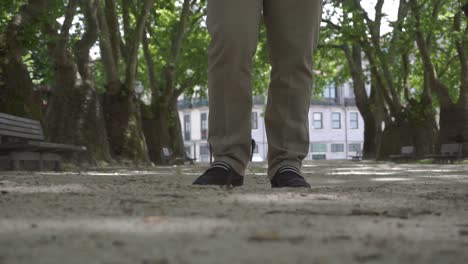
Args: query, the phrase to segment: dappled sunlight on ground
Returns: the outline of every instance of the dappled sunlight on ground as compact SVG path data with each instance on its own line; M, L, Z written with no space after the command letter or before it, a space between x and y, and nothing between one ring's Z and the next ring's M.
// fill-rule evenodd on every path
M459 170L442 169L408 169L405 171L413 173L414 172L432 172L436 173L443 172L463 172Z
M0 191L6 193L79 193L90 192L91 190L83 185L79 184L74 184L52 185L48 186L36 185L27 186L23 185L13 184L3 184L0 181Z
M371 181L382 182L387 182L404 181L410 181L414 179L409 178L404 178L392 177L394 178L390 177L385 177L383 178L372 178Z
M373 171L343 171L341 172L331 172L326 174L329 175L392 175L399 174L396 172L391 172Z
M67 220L39 219L26 219L0 220L0 234L3 234L28 231L53 232L100 232L120 234L131 234L146 235L150 236L163 233L168 234L184 233L189 234L204 234L208 233L214 229L225 228L233 228L235 224L230 221L223 219L198 218L194 217L186 218L182 218L162 216L147 216L142 218L84 218L76 218Z
M279 193L269 194L245 193L233 194L229 196L226 200L229 202L233 202L258 203L274 205L303 204L312 203L318 201L327 201L346 200L346 197L342 195L340 196L336 194L318 194L302 192L281 192Z

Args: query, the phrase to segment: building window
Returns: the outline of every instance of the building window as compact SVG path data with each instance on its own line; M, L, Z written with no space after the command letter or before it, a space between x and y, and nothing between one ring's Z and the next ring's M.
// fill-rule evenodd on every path
M348 94L348 98L354 99L355 97L354 90L351 86L348 90L349 96Z
M209 145L205 143L201 143L199 149L200 147L200 151L199 152L201 156L204 155L202 156L206 156L210 155L209 146Z
M252 129L258 129L258 113L256 112L252 112Z
M338 152L344 152L344 144L331 144L331 152L337 153Z
M350 128L353 129L357 129L359 128L358 113L356 112L351 112L350 115Z
M361 144L359 143L350 143L348 146L348 150L351 152L361 152Z
M191 139L191 116L189 114L185 114L184 117L184 137L186 141L192 140Z
M207 113L201 113L201 139L207 139L208 137L208 117Z
M325 98L329 98L333 99L336 98L336 87L333 85L329 85L325 87L322 95L324 99Z
M332 128L335 129L341 129L341 113L335 112L333 113L332 114Z
M324 154L314 154L313 156L312 154L312 159L315 160L326 160L326 155Z
M327 152L327 145L323 143L312 143L311 146L311 152L314 153L318 153Z
M323 118L322 113L313 113L313 125L314 129L322 129L323 127Z

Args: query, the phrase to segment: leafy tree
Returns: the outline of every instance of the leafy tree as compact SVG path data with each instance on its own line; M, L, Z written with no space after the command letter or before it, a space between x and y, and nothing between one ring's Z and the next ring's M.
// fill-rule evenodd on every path
M142 1L128 0L117 1L113 0L107 0L98 7L99 40L101 55L101 62L104 70L105 82L105 92L103 96L103 104L107 130L112 155L119 160L129 160L135 162L148 162L149 160L146 142L142 129L141 118L135 89L138 61L138 57L141 41L150 12L153 10L155 0L146 0Z
M43 28L43 37L47 42L47 48L53 71L51 94L44 122L48 132L48 137L51 141L72 144L83 145L87 147L87 160L92 163L103 162L111 162L111 158L107 132L104 121L102 108L90 66L90 50L98 39L98 22L97 11L100 4L100 0L69 0L67 5L63 7L63 23L57 23L53 18Z

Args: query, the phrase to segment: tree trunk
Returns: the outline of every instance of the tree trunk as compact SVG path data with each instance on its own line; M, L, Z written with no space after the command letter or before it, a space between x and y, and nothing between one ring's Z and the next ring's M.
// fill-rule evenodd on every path
M366 159L374 159L377 157L378 149L378 139L376 126L375 121L373 116L369 116L365 115L367 116L363 116L364 122L364 138L363 153L363 157Z
M355 44L350 47L344 45L344 51L347 59L348 65L351 70L351 74L353 82L353 88L355 96L356 104L364 120L364 138L363 155L365 159L374 159L378 158L378 153L379 153L382 130L381 126L384 104L383 100L379 95L373 83L370 95L368 95L364 78L364 73L362 61L362 49L357 45Z
M182 4L182 8L177 26L171 41L171 47L168 60L161 73L163 77L163 81L160 85L156 83L154 62L152 60L149 49L149 43L147 38L143 35L143 49L147 66L150 83L153 96L151 111L145 118L145 134L148 139L148 146L151 158L156 163L160 163L160 153L162 147L170 147L176 156L182 157L186 155L182 134L182 130L178 113L177 102L178 97L190 84L181 85L177 88L176 68L182 50L183 42L189 27L189 21L191 13L191 0L184 0ZM154 39L158 36L151 35ZM153 34L150 30L148 33Z
M29 0L10 21L5 31L0 38L2 40L0 44L0 69L3 79L0 84L0 112L4 112L25 117L40 119L42 115L40 101L34 99L33 84L26 66L23 62L23 56L25 53L24 43L28 37L23 36L27 30L35 24L39 22L39 18L48 10L49 0Z
M106 125L112 154L116 160L130 162L137 164L143 163L144 164L149 161L147 146L143 131L140 109L133 94L127 95L123 93L113 94L106 93L103 97L103 103L105 114Z
M125 43L124 56L120 59L119 47L122 42L119 32L118 18L115 9L115 2L111 0L106 0L105 12L102 7L99 8L100 36L100 43L103 56L103 63L106 74L106 91L103 97L103 106L105 114L106 125L112 154L116 159L123 161L130 161L134 163L147 163L149 159L146 141L144 136L139 101L135 93L134 85L136 78L138 52L147 19L155 0L145 0L140 12L137 16L136 27L132 30L126 27L125 34L125 39L132 40ZM122 81L119 77L119 63L121 60L125 66L125 77Z
M160 154L163 147L171 148L176 156L183 157L186 155L185 151L184 142L182 134L182 130L177 105L177 100L172 99L169 102L163 98L157 98L153 100L151 107L145 107L144 116L144 128L145 136L147 139L149 154L152 161L157 164L162 164L164 160L161 160Z
M393 154L399 154L402 146L414 146L416 150L416 155L420 157L429 154L433 154L435 151L434 147L437 143L438 131L437 125L435 121L435 113L427 110L433 108L422 103L411 100L410 104L405 107L405 111L401 113L401 115L393 119L387 121L382 137L382 147L379 155L383 158Z
M181 121L179 117L178 111L177 100L177 96L174 96L169 107L169 116L168 118L170 122L169 125L169 133L171 136L171 144L172 148L176 154L180 157L185 157L186 155L184 141L182 133L182 130Z
M86 31L74 47L74 56L68 47L68 34L65 23L70 23L75 15L71 10L64 23L60 35L52 27L48 31L56 41L49 44L50 53L55 65L55 79L49 105L46 116L46 124L49 140L60 143L83 145L87 147L87 151L84 155L87 161L94 165L101 162L112 162L111 158L101 105L89 67L89 51L98 38L96 28L97 24L96 9L97 2L92 0L80 0L83 13L86 20ZM76 78L79 72L80 79Z
M468 64L466 46L466 38L459 40L456 44L458 55L461 65L461 73L460 71L461 83L460 94L458 103L453 102L447 86L441 82L439 78L431 56L432 46L430 39L434 34L428 31L424 31L424 27L421 22L422 21L420 12L422 7L415 0L411 0L411 9L415 18L416 38L417 45L423 62L425 78L424 80L425 92L430 95L430 91L435 91L439 99L440 107L440 119L439 123L440 127L439 136L437 145L456 142L464 143L468 137L468 107L467 103L468 93ZM465 29L461 29L461 17L462 13L459 9L454 18L454 31L463 32L468 33L468 25ZM464 145L465 156L468 152L468 146ZM429 96L422 98L430 101ZM433 12L433 16L437 16L437 12Z
M158 105L154 103L150 106L145 106L144 117L143 121L144 125L144 132L147 139L148 149L151 161L157 164L163 164L163 161L161 157L161 151L163 147L173 148L170 144L171 140L171 136L169 132L169 123L170 123L168 118L169 114L169 110L167 106L163 104Z
M457 103L447 102L441 102L440 117L440 143L451 143L455 142L464 144L463 148L464 156L468 157L468 38L466 37L468 34L468 24L463 30L461 27L462 16L465 15L465 20L468 15L467 11L463 14L461 9L455 16L454 21L454 30L464 34L465 38L458 40L456 44L459 62L460 62L460 82L461 82L459 99ZM446 87L439 85L441 90L445 91Z
M0 112L6 113L39 120L42 118L42 111L40 102L33 91L33 84L26 66L19 60L14 59L0 65L3 80L3 84L0 84Z

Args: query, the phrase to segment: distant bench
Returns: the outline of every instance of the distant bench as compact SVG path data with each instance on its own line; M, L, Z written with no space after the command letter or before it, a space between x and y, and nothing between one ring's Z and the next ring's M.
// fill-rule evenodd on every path
M86 151L86 147L64 144L46 142L40 121L15 116L2 113L0 113L0 169L15 170L25 169L34 170L42 170L47 169L58 170L62 169L63 154L67 153L80 152Z
M452 143L450 144L443 144L441 145L440 154L438 155L433 155L425 156L428 158L432 158L434 163L452 163L455 161L463 158L463 145L458 143Z
M391 155L388 157L392 160L397 161L406 161L410 160L415 159L416 152L414 146L403 146L401 149L400 154L396 155Z
M174 153L171 148L165 147L164 146L161 150L161 159L162 159L164 163L171 165L183 165L186 163L184 162L189 162L190 165L194 165L194 163L195 159L193 158L188 157L187 153L184 157L178 157L174 155Z

